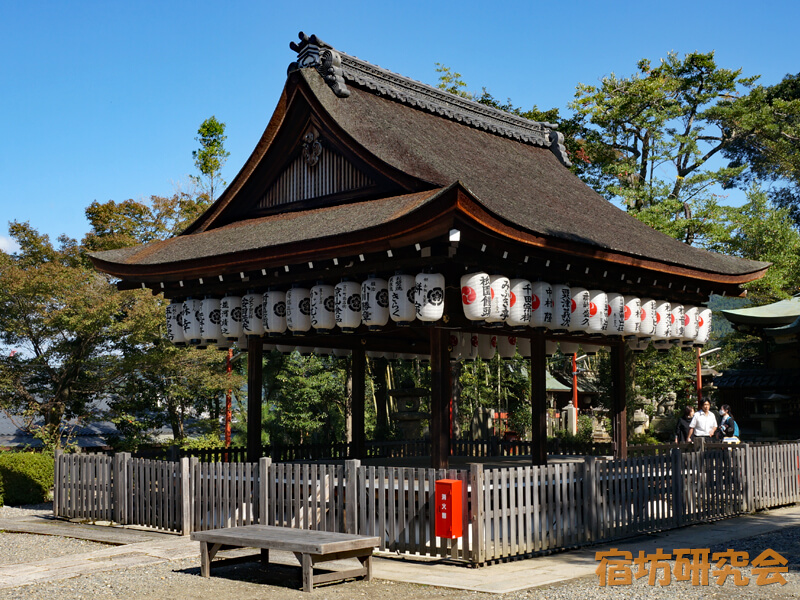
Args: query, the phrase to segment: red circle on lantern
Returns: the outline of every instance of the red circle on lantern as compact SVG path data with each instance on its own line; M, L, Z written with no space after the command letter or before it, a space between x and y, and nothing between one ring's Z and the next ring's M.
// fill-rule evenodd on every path
M690 318L688 314L687 314L685 315L684 316L684 326L687 327L689 326Z
M516 296L512 291L510 294L510 307L513 307L515 304L516 300Z
M571 301L571 312L575 312L577 307L576 301L573 298Z
M661 314L656 312L656 323L659 323L661 320Z
M612 313L612 307L610 303L607 307L607 315L610 317Z
M479 341L477 335L473 335L471 338L471 343L472 347L477 348L479 345Z
M540 305L540 300L538 296L534 294L532 296L532 308L534 311L539 309Z
M494 348L498 347L497 346L497 338L496 336L492 336L491 339L491 346Z
M641 308L640 311L640 319L643 321L647 320L646 319L646 312L644 308ZM626 317L627 319L627 315L626 313Z
M675 318L674 314L670 313L670 323L671 325L675 323Z
M464 286L461 291L462 295L462 300L463 304L468 305L472 304L477 299L477 295L476 290L468 286Z
M597 305L594 302L590 302L590 316L595 317L598 311Z
M625 306L624 316L624 320L630 320L631 316L631 310L629 306Z
M704 321L702 317L700 316L698 316L698 327L702 327L704 323Z
M509 344L516 346L517 342L517 338L514 336L509 336L508 339Z

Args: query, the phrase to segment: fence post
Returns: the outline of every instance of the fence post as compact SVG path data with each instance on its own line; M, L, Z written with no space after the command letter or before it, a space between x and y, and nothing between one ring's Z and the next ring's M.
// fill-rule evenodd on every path
M179 460L181 493L181 531L183 536L190 535L193 530L192 511L190 461L189 457L184 457Z
M675 526L681 526L685 512L684 501L684 482L682 466L682 457L680 448L672 448L670 452L671 460L672 485L673 491L673 514L675 522Z
M344 506L345 520L345 533L356 534L358 530L358 525L357 521L358 509L357 477L360 465L360 460L355 459L345 461L345 502Z
M271 457L262 457L259 459L258 484L259 514L259 519L258 523L261 525L269 525L268 521L269 493L269 471L271 464Z
M754 483L753 479L754 471L754 448L749 444L744 444L744 482L746 511L751 513L755 511L754 492Z
M472 554L469 560L475 565L479 565L485 563L484 527L485 513L483 484L484 480L482 464L470 464L470 480L471 498L470 502L472 509Z
M56 449L54 455L54 480L53 503L53 517L58 518L62 500L64 482L62 480L62 461L63 451L60 449Z
M584 501L583 506L584 514L586 519L585 523L584 540L580 541L591 542L596 542L599 537L599 524L598 519L599 511L597 489L595 479L595 474L596 456L585 456L583 464L583 483L584 487L583 492Z

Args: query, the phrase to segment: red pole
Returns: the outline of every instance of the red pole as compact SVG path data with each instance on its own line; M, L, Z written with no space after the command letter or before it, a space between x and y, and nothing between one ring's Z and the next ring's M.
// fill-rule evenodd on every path
M700 347L696 347L696 366L697 374L696 391L698 402L698 407L702 408L703 401L702 394L702 381L701 366Z
M578 396L577 373L577 354L573 353L572 361L573 381L573 405L577 411L578 408Z
M231 439L232 402L232 390L229 388L226 393L225 431L225 446L226 448L230 447ZM227 360L226 371L229 378L232 371L232 361L233 351L230 347L227 354Z

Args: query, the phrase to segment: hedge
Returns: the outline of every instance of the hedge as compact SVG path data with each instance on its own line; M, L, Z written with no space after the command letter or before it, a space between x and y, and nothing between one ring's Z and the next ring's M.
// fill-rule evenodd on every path
M28 452L5 451L0 453L0 490L3 494L3 502L8 505L21 505L42 503L47 501L54 484L54 459L52 454Z

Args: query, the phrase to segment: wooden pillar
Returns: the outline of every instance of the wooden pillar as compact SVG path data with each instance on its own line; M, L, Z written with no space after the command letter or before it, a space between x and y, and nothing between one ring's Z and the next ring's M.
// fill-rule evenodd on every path
M546 385L546 371L547 367L546 356L546 340L543 333L534 333L531 337L531 356L530 361L532 428L532 465L547 465L547 408Z
M366 358L363 346L358 346L352 352L352 397L351 401L352 445L352 451L351 458L362 459L366 457L365 412L365 398Z
M247 436L247 460L252 463L258 462L261 457L262 451L261 435L262 431L262 408L263 400L262 396L263 380L263 353L262 338L255 336L249 336L247 344L248 352L248 373Z
M626 402L626 355L627 345L623 343L616 343L611 346L612 407L612 423L615 458L627 459L627 425Z
M448 468L450 453L450 429L451 407L450 354L448 349L449 331L440 328L432 327L430 331L431 375L431 417L430 421L431 451L431 468Z

